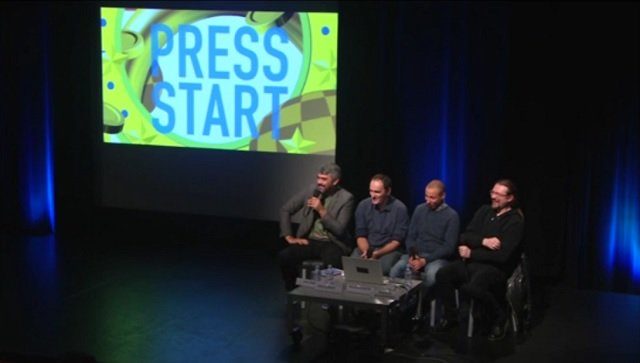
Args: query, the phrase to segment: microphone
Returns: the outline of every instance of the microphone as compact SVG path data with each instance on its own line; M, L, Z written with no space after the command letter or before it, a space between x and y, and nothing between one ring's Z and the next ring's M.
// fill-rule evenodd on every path
M418 258L419 258L418 250L416 246L411 246L409 249L409 254L410 258L414 260ZM411 271L415 272L414 273L414 274L418 271L414 271L413 268L414 267L411 267ZM409 265L410 264L407 264L407 268Z
M373 252L375 249L375 248L370 246L367 251L367 255L366 255L369 260L372 256Z
M470 280L470 276L468 268L468 259L461 256L460 257L463 262L465 274L466 280L466 282L469 282Z
M313 190L312 197L319 198L321 197L322 193L322 191L317 188ZM311 207L307 207L303 212L303 215L306 216L310 213L312 209Z

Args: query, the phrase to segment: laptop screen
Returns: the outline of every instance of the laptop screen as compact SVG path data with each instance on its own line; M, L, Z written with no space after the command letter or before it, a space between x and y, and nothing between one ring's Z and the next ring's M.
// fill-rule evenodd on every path
M382 268L381 261L376 259L364 259L357 257L353 257L343 256L342 259L343 268L346 282L359 282L379 284L384 284L384 279Z

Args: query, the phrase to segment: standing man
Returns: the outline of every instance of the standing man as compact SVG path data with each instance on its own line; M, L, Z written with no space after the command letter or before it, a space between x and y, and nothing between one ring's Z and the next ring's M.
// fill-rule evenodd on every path
M428 289L435 284L435 277L438 270L447 264L449 259L454 256L459 234L459 217L457 212L445 203L446 193L446 187L442 181L434 179L425 186L425 202L417 206L412 216L406 243L406 252L393 268L391 277L402 277L408 263L413 273L420 273L426 289Z
M402 202L391 195L391 179L385 174L376 174L370 179L369 190L370 197L363 200L359 203L355 213L356 223L356 238L357 246L352 253L352 257L358 257L374 259L380 259L384 275L388 275L392 267L401 256L399 249L405 238L407 230L408 218L407 208Z
M354 199L351 193L340 187L341 169L336 163L329 163L321 167L318 172L315 185L311 185L293 196L280 210L280 236L286 240L287 247L278 254L278 258L287 291L295 288L295 281L301 265L304 260L313 259L321 259L325 265L330 265L341 268L341 257L348 254L351 249L349 242L352 238L349 233L353 213ZM292 228L291 216L300 211L302 219L294 235Z
M492 327L489 340L499 340L505 336L507 320L505 295L507 279L518 264L520 244L523 236L524 220L523 214L517 206L517 192L515 184L511 180L501 179L496 182L490 191L491 205L481 206L476 212L466 229L461 235L458 250L460 259L442 268L436 275L436 290L444 305L444 316L436 330L445 331L457 324L454 292L456 288L478 299L494 313Z

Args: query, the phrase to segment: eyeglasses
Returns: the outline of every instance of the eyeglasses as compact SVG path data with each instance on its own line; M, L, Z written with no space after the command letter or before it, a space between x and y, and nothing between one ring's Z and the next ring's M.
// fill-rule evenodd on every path
M494 196L507 197L509 194L500 193L492 190L490 190L489 193L490 196Z

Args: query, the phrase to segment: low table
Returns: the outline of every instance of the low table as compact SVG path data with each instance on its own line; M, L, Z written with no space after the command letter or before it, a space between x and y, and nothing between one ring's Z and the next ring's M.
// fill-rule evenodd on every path
M383 284L373 284L346 282L343 276L337 276L328 280L324 279L319 281L298 280L298 287L288 293L289 316L288 321L289 330L292 331L294 323L294 311L293 306L295 302L315 302L333 305L347 306L373 310L380 313L381 321L381 327L380 331L383 347L387 346L390 313L404 303L410 301L412 295L420 292L421 280L408 280L397 278L390 278Z

